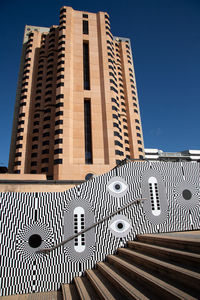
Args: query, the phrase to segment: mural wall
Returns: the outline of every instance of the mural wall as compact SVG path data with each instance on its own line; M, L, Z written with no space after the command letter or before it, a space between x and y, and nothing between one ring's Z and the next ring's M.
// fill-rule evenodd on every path
M2 234L1 251L2 256L1 271L2 282L1 287L1 296L22 293L40 292L59 289L62 283L69 283L76 276L80 276L87 268L93 268L96 262L104 260L106 255L115 253L117 248L125 245L128 240L134 239L137 234L177 231L200 229L200 164L196 162L150 162L139 162L129 163L67 191L60 193L0 193L1 213L1 230ZM52 247L78 232L101 220L134 200L134 199L146 198L143 203L133 204L86 232L48 254L38 252L39 249Z

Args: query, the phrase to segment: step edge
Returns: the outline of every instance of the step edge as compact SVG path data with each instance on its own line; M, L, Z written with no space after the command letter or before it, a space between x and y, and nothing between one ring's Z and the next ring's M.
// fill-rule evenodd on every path
M156 245L153 245L136 241L128 241L127 244L128 244L128 248L132 248L131 246L129 247L129 245L138 245L142 247L154 249L156 249L168 252L174 253L180 255L184 255L186 256L195 258L200 259L200 254L189 252L183 250L179 250L171 248L164 247ZM120 249L119 247L117 250Z
M136 297L135 299L142 300L146 300L150 299L148 298L132 285L128 282L121 276L116 273L105 264L104 262L100 262L97 264L98 268L102 268L104 272L105 272L115 280L117 284L119 284L123 292L123 290L126 290L130 295L130 293ZM110 273L109 275L109 271L111 271L115 273L115 279ZM118 282L118 277L120 277L120 278L123 283L123 285L119 280ZM133 293L133 288L136 291L134 292ZM105 270L106 269L104 268L109 269L111 270ZM102 272L100 270L98 271Z
M165 262L161 260L147 256L147 255L136 252L136 251L125 248L119 248L119 254L124 252L129 254L131 254L134 256L136 256L147 260L148 261L152 261L150 262L157 264L155 265L160 265L164 267L166 267L178 272L182 273L200 280L200 274L196 272L183 268L179 266L177 266L167 262ZM128 255L130 256L132 255Z
M112 300L116 300L115 299L112 295L107 288L107 287L105 288L106 292L106 293L104 292L98 283L98 281L102 281L98 278L97 279L97 281L93 278L98 276L96 276L96 274L92 271L94 270L86 270L86 272L85 272L87 276L95 290L97 290L102 294L103 294L104 299ZM102 296L100 295L99 295L100 297ZM99 294L98 291L97 293Z
M168 292L169 292L177 297L183 296L185 297L181 299L189 300L188 299L192 300L196 300L197 299L193 297L187 293L181 290L180 290L174 286L152 275L147 272L142 270L139 268L134 266L135 267L133 268L137 270L132 270L129 266L133 267L133 266L125 261L122 261L124 260L113 255L109 255L109 259L114 260L119 264L123 266L124 263L128 265L126 266L128 269L136 274L137 277L139 273L140 278L141 277L144 278L148 281L149 281L158 286L162 289ZM183 295L180 295L180 291L181 293Z

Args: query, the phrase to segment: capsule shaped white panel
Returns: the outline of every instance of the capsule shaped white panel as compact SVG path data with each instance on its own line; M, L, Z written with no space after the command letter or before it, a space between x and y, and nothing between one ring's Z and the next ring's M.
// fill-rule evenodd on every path
M165 222L167 218L168 208L168 204L165 186L164 182L160 173L159 172L152 169L151 169L144 171L144 172L142 176L141 186L142 192L142 198L146 198L143 205L145 215L150 222L156 225L161 224Z
M89 202L88 202L87 198L82 198L78 197L78 198L73 199L68 203L65 211L64 212L64 238L66 239L91 226L95 222L94 218L94 214ZM91 259L92 256L95 250L95 228L91 228L90 230L86 232L79 235L64 245L65 250L65 254L67 255L69 261L83 262L87 260Z
M85 229L85 212L83 208L79 206L74 209L73 217L74 223L74 234L76 234L81 231ZM74 240L74 248L76 252L83 252L85 249L85 235L83 232L81 235L77 236Z
M149 176L148 182L150 195L151 203L152 214L155 216L159 216L161 213L160 202L158 190L158 182L156 178L152 176L150 178Z

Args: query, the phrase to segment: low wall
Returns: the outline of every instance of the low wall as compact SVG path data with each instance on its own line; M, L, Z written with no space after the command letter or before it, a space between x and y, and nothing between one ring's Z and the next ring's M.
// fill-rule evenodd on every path
M96 262L104 260L106 255L114 253L119 246L124 246L128 240L133 240L137 234L149 233L183 231L200 229L199 219L200 211L200 164L196 162L154 162L146 161L129 163L66 191L51 192L52 187L48 184L48 192L38 192L36 188L34 193L0 192L0 200L2 209L1 222L3 230L1 249L2 258L1 269L2 282L1 287L1 295L9 295L21 293L43 292L50 290L56 290L60 288L61 283L69 283L74 276L81 275L86 269L94 267ZM77 232L86 228L110 215L111 216L80 236L46 254L37 250L53 247ZM145 201L132 204L133 200L145 198ZM114 214L118 209L125 207L119 214Z

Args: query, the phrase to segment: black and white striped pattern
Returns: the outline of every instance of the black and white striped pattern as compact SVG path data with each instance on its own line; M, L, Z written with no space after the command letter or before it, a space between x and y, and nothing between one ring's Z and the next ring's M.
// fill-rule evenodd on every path
M1 218L1 230L2 234L1 252L2 256L1 273L2 280L1 289L1 296L21 293L42 292L52 290L56 290L60 288L61 283L68 283L76 276L80 276L86 269L94 267L96 262L104 260L107 254L113 254L119 246L123 246L129 240L134 239L137 234L200 229L200 164L196 162L146 162L129 163L64 192L56 193L0 193L0 200L2 213ZM149 174L157 177L159 194L165 197L160 197L161 205L161 211L160 218L152 217L149 203L134 204L121 211L120 216L125 216L124 220L129 220L131 227L126 236L115 234L108 228L112 219L106 220L85 234L86 240L86 249L82 255L76 253L73 247L74 241L68 243L47 254L37 252L38 248L31 248L28 243L29 237L33 234L41 235L42 241L40 248L48 248L66 239L73 231L73 227L71 215L75 207L82 206L85 210L86 227L100 220L114 212L120 207L126 205L135 199L147 197L146 202L150 201L147 183ZM119 196L113 192L109 192L108 185L115 178L122 178L121 182L129 187ZM186 189L191 191L191 200L182 199L182 192ZM165 203L162 207L163 198L165 198Z

